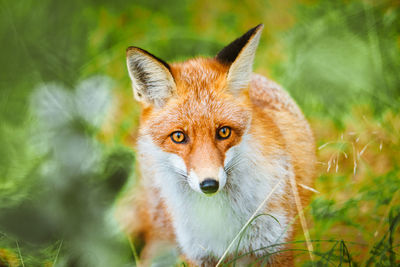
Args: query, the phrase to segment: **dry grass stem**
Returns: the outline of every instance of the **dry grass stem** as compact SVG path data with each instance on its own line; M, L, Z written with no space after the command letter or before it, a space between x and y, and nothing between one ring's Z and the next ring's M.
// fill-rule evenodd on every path
M319 191L315 189L300 183L299 184L300 186L307 190L311 191L315 193L321 193Z
M216 267L218 267L222 262L231 248L242 233L247 227L254 218L272 195L276 189L277 189L281 182L281 180L280 179L268 194L265 198L252 215L248 220L243 226L232 241L231 242L221 257L216 265Z
M311 238L310 237L309 232L305 218L302 205L300 199L295 179L293 172L290 176L290 180L294 197L300 220L301 224L304 234L311 261L314 262L313 250L313 246L311 242Z

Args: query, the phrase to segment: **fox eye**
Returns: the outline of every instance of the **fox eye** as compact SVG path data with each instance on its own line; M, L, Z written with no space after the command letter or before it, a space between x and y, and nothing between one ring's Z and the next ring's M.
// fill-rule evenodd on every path
M217 134L217 138L220 139L226 139L230 137L231 133L231 128L226 126L223 127L218 129Z
M171 136L171 140L174 142L179 144L180 143L184 143L186 140L185 134L183 132L179 131L177 131L173 132L170 136Z

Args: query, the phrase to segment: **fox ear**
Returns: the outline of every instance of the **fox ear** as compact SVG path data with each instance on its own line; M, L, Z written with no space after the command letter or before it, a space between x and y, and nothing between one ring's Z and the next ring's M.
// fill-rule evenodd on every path
M261 33L263 28L263 24L261 24L251 29L242 36L235 40L227 46L222 49L216 56L216 60L225 65L230 65L227 77L227 82L229 90L235 95L239 93L241 89L246 88L250 82L251 79L252 69L255 53L258 46L259 41Z
M169 66L167 63L146 51L136 47L129 47L127 50L127 64L129 75L131 79L135 98L139 101L147 105L152 105L156 107L162 107L168 99L172 96L175 91L176 86Z

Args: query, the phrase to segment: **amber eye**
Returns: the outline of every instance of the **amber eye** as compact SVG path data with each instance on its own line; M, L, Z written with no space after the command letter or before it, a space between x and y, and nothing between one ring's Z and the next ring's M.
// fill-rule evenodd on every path
M186 139L184 133L180 131L176 131L172 133L171 136L172 141L176 143L184 143Z
M218 129L217 133L217 137L220 139L226 139L230 137L231 133L231 129L229 127L225 126L223 127L219 129Z

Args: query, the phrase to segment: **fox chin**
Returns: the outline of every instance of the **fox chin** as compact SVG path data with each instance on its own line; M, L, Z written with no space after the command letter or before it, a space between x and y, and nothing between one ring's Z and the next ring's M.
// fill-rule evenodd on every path
M299 195L302 206L307 205L311 192L305 189L313 186L315 163L315 144L312 132L300 109L287 93L278 84L263 76L253 73L253 63L263 27L261 23L226 46L213 58L196 58L178 63L169 64L141 48L131 46L127 50L127 65L135 97L142 107L137 145L138 164L140 171L140 183L122 199L116 213L124 229L132 236L142 236L144 244L140 259L148 266L164 244L175 247L181 256L193 266L215 266L247 221L259 210L258 216L251 222L242 235L227 252L225 262L232 260L238 255L247 255L239 260L244 264L258 260L272 266L294 266L291 242L298 227L296 199ZM295 187L291 186L291 181L295 181Z

